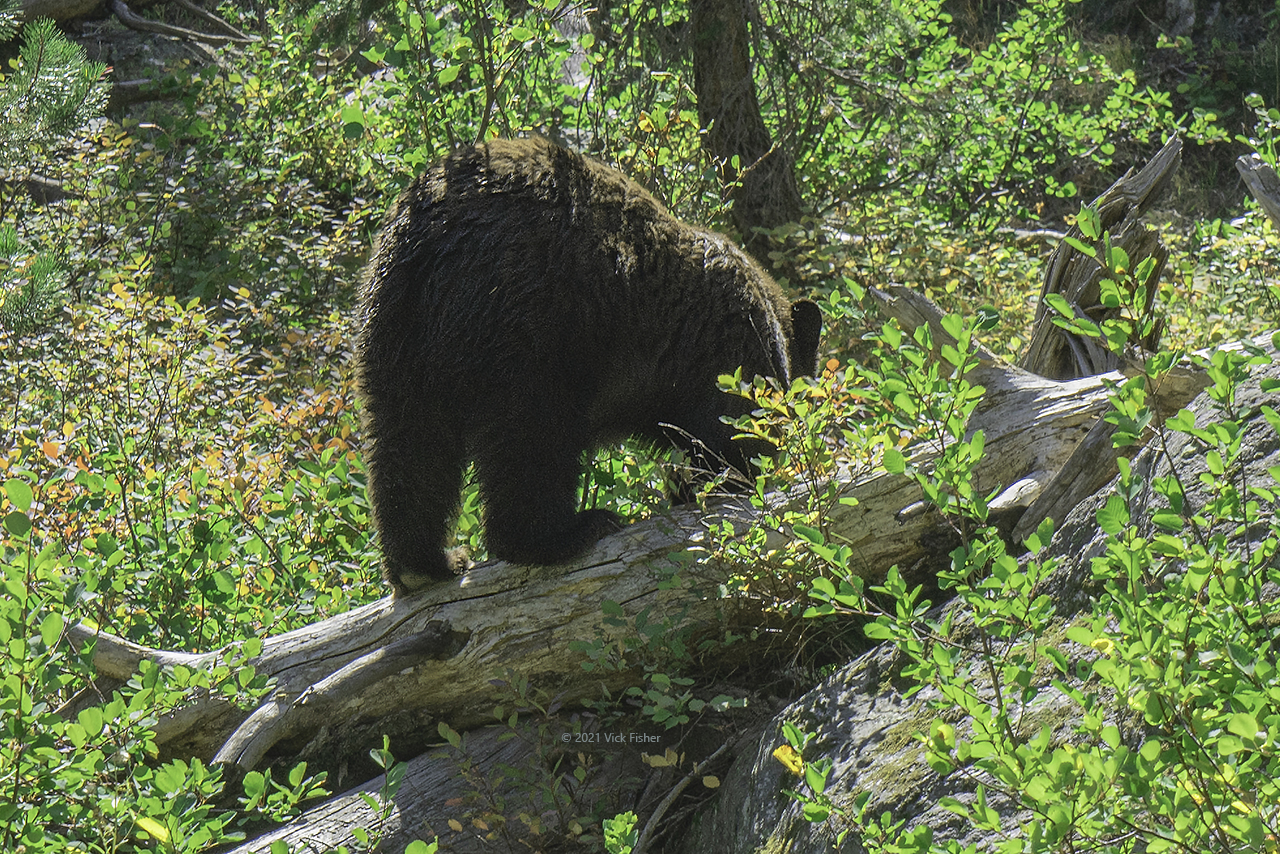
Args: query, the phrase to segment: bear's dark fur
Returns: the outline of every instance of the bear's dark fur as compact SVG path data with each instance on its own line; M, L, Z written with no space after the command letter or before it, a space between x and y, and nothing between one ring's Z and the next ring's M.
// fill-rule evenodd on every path
M374 520L381 540L385 579L401 594L453 577L466 563L465 552L444 550L456 514L465 466L474 460L486 515L486 542L491 555L516 563L547 564L571 560L619 525L608 511L576 512L583 453L629 436L704 445L701 454L747 471L749 458L768 449L731 441L733 431L720 417L744 412L743 401L717 389L717 376L738 369L783 380L814 372L821 320L817 306L804 300L792 306L765 272L726 237L676 221L648 192L618 172L542 139L491 142L457 152L415 180L389 212L376 244L361 297L357 371L370 440L366 458Z

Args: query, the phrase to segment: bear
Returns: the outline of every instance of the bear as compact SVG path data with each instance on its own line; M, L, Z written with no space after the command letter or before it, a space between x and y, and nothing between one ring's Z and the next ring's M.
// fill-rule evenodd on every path
M771 450L766 443L737 439L724 418L748 411L747 401L718 389L717 377L737 370L786 382L815 372L822 314L811 300L790 303L767 273L725 236L677 221L648 191L616 170L542 138L489 141L456 151L415 179L392 206L378 234L359 294L356 370L367 434L366 464L372 516L383 554L383 577L400 596L455 577L469 566L465 549L446 550L458 509L466 466L473 462L483 507L485 540L491 556L516 564L551 565L574 559L621 525L615 515L603 510L577 511L584 454L629 437L677 444L699 459L749 472L752 457Z

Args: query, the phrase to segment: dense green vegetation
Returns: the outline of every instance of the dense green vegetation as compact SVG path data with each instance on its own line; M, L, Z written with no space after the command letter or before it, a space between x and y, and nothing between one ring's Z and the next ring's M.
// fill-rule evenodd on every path
M300 765L230 786L200 760L158 760L156 720L207 691L249 702L265 685L246 663L259 639L383 597L370 530L350 365L351 303L361 264L382 212L415 171L457 145L493 135L550 134L628 171L685 218L726 228L746 185L704 148L685 2L603 3L586 28L571 25L584 8L553 2L425 4L400 0L358 13L324 4L262 14L228 5L220 11L262 38L205 66L176 60L141 104L103 116L108 86L52 26L0 15L10 47L0 98L0 285L0 564L5 594L0 600L0 851L199 851L296 816L325 780ZM1275 87L1223 85L1213 66L1240 55L1183 39L1172 46L1197 69L1178 92L1156 46L1088 28L1091 18L1064 0L1035 0L1014 6L924 3L759 4L753 67L761 120L792 165L806 214L775 230L772 257L790 289L822 299L829 321L826 385L760 401L798 426L778 469L815 480L862 453L910 474L882 437L923 438L928 427L967 465L977 453L956 420L975 399L933 400L960 385L865 314L864 287L891 281L914 287L963 315L988 305L1000 318L979 332L994 351L1013 359L1024 346L1039 284L1042 246L1018 243L1005 226L1053 227L1174 132L1199 147L1162 227L1173 256L1158 296L1171 352L1220 344L1276 327L1277 237L1268 221L1219 189L1235 155L1253 149L1274 163L1280 117ZM1098 715L1082 715L1082 763L956 697L957 706L984 726L970 736L935 727L927 734L936 768L1009 759L1008 790L1041 798L1047 818L1027 850L1241 850L1275 850L1280 702L1274 668L1234 669L1235 655L1181 670L1175 683L1134 663L1161 654L1151 621L1194 612L1181 637L1194 648L1275 648L1261 583L1274 578L1275 483L1219 492L1208 516L1155 520L1161 536L1142 539L1123 502L1139 488L1129 472L1103 523L1117 545L1097 571L1105 609L1071 638L1108 656L1090 664L1104 686L1140 700L1148 724L1163 733L1186 727L1190 741L1150 740L1121 756L1114 727ZM972 533L943 586L973 606L985 633L1011 652L999 679L1020 685L1042 660L1028 652L1051 615L1027 595L1039 565L1021 569L983 529L982 497L964 492L965 465L956 463L948 486L921 485ZM790 520L802 537L791 553L762 562L763 540L726 541L744 587L763 587L792 614L817 600L815 618L873 610L817 516ZM147 645L178 650L238 649L208 673L144 669L129 683L60 711L93 681L92 649L71 649L65 630L80 620ZM625 447L596 459L583 498L634 519L663 502L663 475L649 454ZM893 574L883 589L900 603L866 632L904 644L922 683L950 685L945 643L918 645L923 608ZM1239 448L1231 399L1243 362L1217 364L1222 416L1215 425L1172 423L1211 449L1226 485ZM691 703L679 661L653 664L644 700L677 724ZM622 850L631 825L595 820L575 837L584 850ZM1228 523L1265 531L1242 556L1192 533ZM864 841L927 851L931 839L891 837L899 829L847 812ZM472 490L463 505L458 538L483 557L481 510ZM58 179L66 196L48 204L23 183L31 173ZM1122 417L1152 420L1138 387L1116 393ZM817 767L803 795L817 819L831 814ZM906 391L934 395L904 422ZM1280 22L1269 16L1259 45L1280 40ZM1079 700L1085 710L1103 702L1098 681ZM1114 813L1086 816L1080 805L1100 801ZM886 407L867 389L903 391ZM1197 567L1166 586L1172 565ZM377 762L396 767L385 744ZM1176 483L1155 486L1176 501Z

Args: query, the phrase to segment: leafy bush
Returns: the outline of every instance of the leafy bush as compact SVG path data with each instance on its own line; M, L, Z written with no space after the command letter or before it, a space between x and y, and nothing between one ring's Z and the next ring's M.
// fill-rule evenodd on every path
M1097 515L1106 550L1090 567L1098 598L1092 613L1062 626L1043 585L1059 568L1060 558L1041 559L1051 528L1047 523L1028 543L1030 555L1017 560L986 522L985 498L971 487L969 471L982 452L981 435L964 436L962 413L974 401L962 378L972 359L956 348L949 393L922 359L930 344L923 328L910 343L886 327L881 343L882 377L897 376L894 403L918 415L940 453L925 467L886 449L885 466L916 479L928 501L953 518L965 536L938 582L955 599L939 613L906 586L896 568L871 588L851 570L848 548L828 546L818 532L799 531L835 576L815 580L811 592L814 618L845 611L869 618L867 637L892 642L905 659L910 692L934 688L936 721L918 737L934 770L978 780L976 799L941 801L974 827L990 829L1002 840L991 850L1267 851L1280 827L1279 768L1271 746L1280 715L1271 650L1279 523L1276 513L1280 469L1271 468L1268 482L1244 478L1245 413L1236 398L1251 368L1271 361L1259 348L1218 352L1201 363L1209 373L1216 417L1206 422L1185 409L1162 423L1152 416L1145 390L1159 382L1170 361L1151 359L1146 372L1115 387L1112 420L1120 427L1118 442L1133 442L1145 423L1157 432L1150 453L1166 462L1167 474L1144 474L1122 457L1117 489ZM797 730L780 759L795 765L806 786L795 794L811 822L834 817L870 851L951 851L953 844L934 840L929 828L866 814L869 791L839 802L830 797L829 764L808 764L801 755L808 740ZM1056 695L1078 708L1078 718L1056 731L1035 710ZM1018 829L1010 828L989 804L993 791L1018 808ZM1185 468L1193 449L1208 467L1193 485ZM1280 415L1264 404L1259 411L1271 429L1280 432ZM1280 386L1264 379L1263 392ZM1141 471L1159 471L1147 461Z

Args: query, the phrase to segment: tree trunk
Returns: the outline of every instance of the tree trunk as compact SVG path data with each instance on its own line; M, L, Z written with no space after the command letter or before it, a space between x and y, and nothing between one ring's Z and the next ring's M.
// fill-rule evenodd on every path
M759 18L753 0L693 0L690 5L694 75L700 123L707 129L706 146L718 165L725 185L741 182L732 192L732 218L747 250L769 270L774 266L768 254L781 246L757 229L772 229L801 219L802 203L790 154L774 143L761 115L752 71L751 42L747 21Z
M104 5L105 0L23 0L20 4L20 12L24 21L30 21L39 18L51 18L56 21L62 21L85 16L96 11Z

